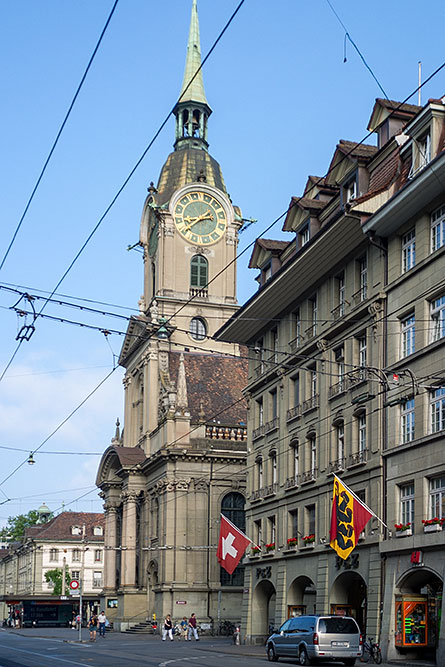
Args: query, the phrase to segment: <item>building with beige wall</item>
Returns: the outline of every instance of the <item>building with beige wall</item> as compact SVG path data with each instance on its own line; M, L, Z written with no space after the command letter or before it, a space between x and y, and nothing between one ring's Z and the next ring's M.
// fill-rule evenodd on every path
M445 518L443 485L444 375L443 371L444 307L444 100L430 100L424 108L377 99L368 128L377 134L377 146L339 141L325 178L309 177L302 197L292 197L283 229L293 234L289 243L258 239L249 264L258 271L259 290L218 332L219 339L246 344L254 360L249 362L248 477L247 530L261 548L247 555L242 629L247 641L263 642L270 626L277 626L289 616L305 613L337 613L353 615L368 635L381 637L385 655L402 658L436 656L439 665L443 649L439 635L445 556L441 518ZM373 518L361 536L357 547L345 562L329 547L329 526L334 472L389 526L387 531ZM423 643L406 627L423 627ZM395 527L410 521L406 532ZM423 526L436 515L439 523Z
M85 620L91 607L97 610L103 585L104 549L104 515L99 513L63 512L47 522L27 528L22 541L9 544L7 548L0 551L0 618L7 619L12 611L19 612L25 625L30 626L34 621L42 625L66 625L67 621L72 619L73 612L78 613L79 600L63 595L53 596L53 584L45 579L46 572L56 569L65 570L65 579L67 587L72 578L78 580L82 586L83 596L83 613Z
M216 552L221 511L243 528L244 516L246 444L247 439L246 406L242 392L247 380L247 365L237 345L213 340L214 332L237 310L235 258L242 218L240 210L230 202L219 163L208 153L208 121L211 111L204 90L202 71L193 79L201 63L196 0L193 4L183 86L174 114L176 120L174 149L163 165L157 186L151 182L141 216L140 239L144 262L144 292L139 302L140 313L130 321L119 362L125 369L124 431L119 429L101 461L96 480L105 502L106 522L105 604L114 603L111 613L116 627L122 630L141 621L169 613L176 618L195 612L200 622L239 621L243 586L242 566L230 577L217 565Z

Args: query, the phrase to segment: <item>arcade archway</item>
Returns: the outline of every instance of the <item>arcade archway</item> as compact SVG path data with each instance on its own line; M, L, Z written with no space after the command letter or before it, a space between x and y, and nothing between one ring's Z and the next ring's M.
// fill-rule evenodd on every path
M269 634L270 627L276 628L275 612L276 592L275 588L269 580L262 580L256 587L253 594L252 609L252 636L264 636L265 639Z
M364 632L366 628L367 588L365 581L358 572L348 571L339 575L333 584L330 595L330 612L334 614L349 616L355 618L361 630Z
M287 605L288 617L297 616L304 614L312 614L316 613L316 592L314 583L308 576L299 576L293 580L288 590L287 599Z

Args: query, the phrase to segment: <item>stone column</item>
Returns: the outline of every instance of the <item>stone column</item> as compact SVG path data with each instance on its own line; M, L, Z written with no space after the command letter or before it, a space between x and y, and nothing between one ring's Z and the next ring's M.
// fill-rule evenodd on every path
M122 550L122 569L121 584L123 588L135 588L136 584L136 531L137 515L136 511L137 491L126 491L122 493L123 503L123 514L122 519L125 530L123 531Z
M115 591L116 587L116 557L117 537L117 519L118 501L107 500L104 504L105 516L104 562L104 591Z

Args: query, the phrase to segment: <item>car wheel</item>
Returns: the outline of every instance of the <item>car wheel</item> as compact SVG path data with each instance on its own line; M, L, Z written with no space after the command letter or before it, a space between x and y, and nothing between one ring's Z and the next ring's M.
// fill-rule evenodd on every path
M344 659L343 661L345 666L348 667L354 667L355 663L356 663L356 659L355 658L352 658L348 659Z
M271 644L269 644L267 648L267 656L269 661L274 662L278 661L278 656L277 656L273 645Z
M299 664L303 666L309 666L311 663L309 657L305 648L300 649L299 658Z

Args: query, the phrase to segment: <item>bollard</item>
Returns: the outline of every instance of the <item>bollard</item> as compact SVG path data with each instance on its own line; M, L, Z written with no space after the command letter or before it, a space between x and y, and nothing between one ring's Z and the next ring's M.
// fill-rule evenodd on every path
M233 637L234 637L234 644L236 645L240 645L240 627L238 626L236 626Z

